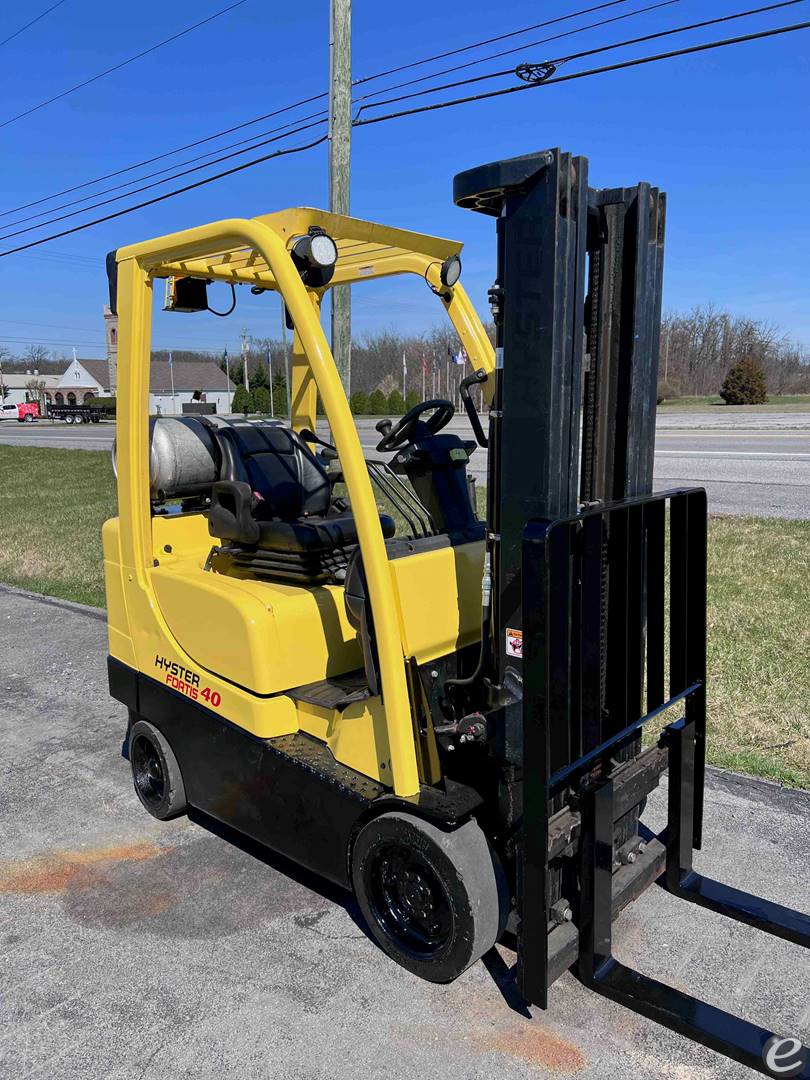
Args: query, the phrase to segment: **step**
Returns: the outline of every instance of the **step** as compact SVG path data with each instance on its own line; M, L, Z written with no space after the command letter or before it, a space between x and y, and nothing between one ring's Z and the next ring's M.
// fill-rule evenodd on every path
M341 711L354 702L365 700L371 696L365 673L361 668L355 671L297 687L287 691L285 695L295 700L327 709Z

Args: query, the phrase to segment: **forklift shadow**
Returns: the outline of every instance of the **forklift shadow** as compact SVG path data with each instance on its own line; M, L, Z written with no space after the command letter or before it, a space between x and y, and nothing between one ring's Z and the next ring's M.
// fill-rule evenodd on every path
M349 892L282 855L230 827L200 810L190 807L187 816L191 822L265 865L343 909L351 920L369 941L374 942L353 895ZM516 963L511 967L505 962L496 946L482 957L483 964L510 1010L527 1019L531 1019L531 1013L528 1005L519 992L516 985ZM507 949L514 950L515 942L514 937L507 933L501 942Z
M298 884L333 904L342 907L354 924L369 940L373 941L355 899L351 893L275 851L267 847L196 808L189 807L187 815L189 821Z
M509 967L498 950L498 946L495 946L482 956L482 963L500 992L503 999L510 1010L527 1019L531 1019L532 1015L528 1003L522 996L517 988L516 982L517 962ZM501 943L510 949L516 944L512 935L506 934Z

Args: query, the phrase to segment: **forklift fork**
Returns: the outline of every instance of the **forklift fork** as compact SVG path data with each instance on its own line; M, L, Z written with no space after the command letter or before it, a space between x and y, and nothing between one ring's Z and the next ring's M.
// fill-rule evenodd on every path
M694 723L681 719L668 727L666 734L669 747L669 791L668 824L666 832L667 861L665 873L659 881L671 894L806 948L810 948L810 917L793 910L718 882L695 871L692 864L693 847L691 839L696 790L694 782L695 764L695 738Z
M640 973L618 961L612 954L612 915L611 904L613 865L614 805L613 781L609 780L584 791L581 851L582 893L580 911L578 976L587 987L752 1069L769 1076L780 1075L769 1068L765 1059L769 1041L778 1038L777 1033L745 1020ZM694 774L694 724L679 720L666 729L670 758L669 819L667 828L658 838L666 837L667 867L659 882L675 895L805 947L810 947L810 920L807 916L700 875L692 869L693 786ZM788 1073L805 1080L810 1076L810 1058L805 1047L802 1071Z

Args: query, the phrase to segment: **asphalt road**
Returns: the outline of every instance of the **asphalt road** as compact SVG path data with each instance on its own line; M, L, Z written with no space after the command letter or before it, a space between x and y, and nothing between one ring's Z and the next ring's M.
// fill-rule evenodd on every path
M233 845L197 821L156 822L138 804L121 750L126 711L106 695L106 633L102 613L0 587L0 837L0 1075L18 1080L356 1080L412 1080L429 1075L448 1080L521 1080L573 1076L586 1080L738 1080L753 1073L586 990L568 973L553 986L549 1010L527 1009L515 995L512 952L496 949L449 987L424 983L394 965L370 942L352 898L268 852ZM615 925L617 956L639 969L786 1035L810 1039L810 992L806 956L800 948L674 899L654 885ZM697 857L698 869L787 905L806 903L810 842L810 795L714 773L709 780L704 852ZM666 788L653 794L644 820L659 828Z
M707 488L711 513L810 519L810 413L737 414L728 417L691 413L669 412L659 415L656 440L655 485L658 489L680 485L701 485ZM113 442L113 424L69 426L62 424L19 425L7 422L0 426L0 443L87 449L108 449ZM359 419L358 426L365 451L373 451L379 437L374 429L374 420ZM486 452L479 449L472 456L471 469L480 483L485 480ZM465 418L455 418L449 430L469 433Z

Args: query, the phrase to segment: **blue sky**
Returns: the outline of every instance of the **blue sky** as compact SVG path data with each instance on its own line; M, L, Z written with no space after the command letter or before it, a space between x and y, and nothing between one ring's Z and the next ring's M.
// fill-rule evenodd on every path
M355 130L353 149L352 212L358 216L463 240L465 283L483 316L494 267L494 229L491 220L454 208L451 197L453 173L479 163L555 146L589 157L591 184L612 187L648 180L669 192L664 307L677 310L708 302L775 324L810 345L810 289L807 282L810 175L810 30ZM239 9L115 74L0 130L3 210L177 146L325 89L328 69L328 2L287 4L248 0ZM21 354L27 342L44 343L56 353L102 356L101 309L107 295L102 256L111 248L224 216L250 216L297 204L324 206L327 200L327 148L279 159L172 200L0 262L0 343ZM62 6L0 50L1 121L226 6L227 0L111 4L105 0L67 0ZM577 0L515 0L507 6L472 0L462 7L413 0L402 7L354 0L354 78L591 5ZM232 318L156 314L153 345L237 350L240 329L278 337L278 301L241 292L239 307ZM527 60L543 60L629 37L744 9L744 3L679 0L667 7L520 52L471 71L477 74ZM354 289L354 334L389 327L417 333L443 318L429 293L415 280L398 280ZM810 1L780 11L609 53L576 66L590 66L809 19ZM27 9L5 5L0 17L0 41L49 4L39 0ZM650 0L633 1L561 25L557 32L646 6ZM452 63L555 33L551 27L447 62ZM274 125L272 120L229 137L227 142ZM10 222L46 207L37 207L1 219ZM212 289L212 304L228 299Z

